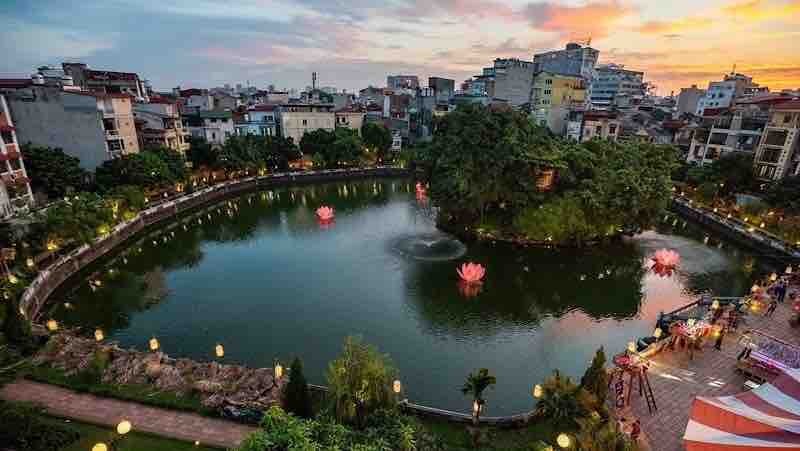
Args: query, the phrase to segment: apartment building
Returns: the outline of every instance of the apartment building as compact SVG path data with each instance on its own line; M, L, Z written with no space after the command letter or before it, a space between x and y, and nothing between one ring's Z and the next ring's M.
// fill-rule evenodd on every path
M229 137L233 136L236 132L233 119L233 114L229 111L198 111L200 112L182 115L183 125L189 132L192 137L203 139L213 146L218 147L224 145Z
M134 122L132 97L127 94L107 94L85 91L73 86L45 86L41 78L35 78L34 83L6 91L6 98L14 120L18 140L23 143L31 142L36 145L62 148L64 152L80 159L81 166L89 170L93 170L107 160L139 151L139 142Z
M608 140L617 141L621 131L621 122L616 112L602 111L584 111L576 108L569 112L566 135L570 139L582 142L589 141L596 138Z
M26 212L33 204L33 197L19 144L17 140L15 127L5 96L0 93L0 217L7 218L17 213Z
M405 89L412 90L416 90L419 86L419 81L418 76L414 75L391 75L387 77L387 89L398 90Z
M678 117L688 113L694 115L697 111L698 104L701 98L705 97L706 90L698 88L697 85L693 85L689 88L682 88L679 94L677 104L677 113Z
M752 91L752 88L759 86L753 82L752 78L742 74L736 73L731 73L725 75L723 80L719 81L710 82L704 97L699 100L696 113L699 116L703 116L706 109L713 109L728 108L734 106L737 100L743 97L746 91Z
M609 64L608 65L598 66L595 70L595 75L591 83L591 103L594 108L601 109L626 108L640 104L644 98L646 93L644 82L644 72L625 69L623 65Z
M774 106L767 124L762 135L755 158L754 164L756 177L766 180L777 180L790 175L800 175L800 156L798 151L800 147L800 100L791 100Z
M250 135L259 136L277 136L277 123L276 119L278 106L270 104L261 104L249 107L243 121L234 122L235 132L238 136Z
M574 107L583 106L586 101L586 84L582 77L573 75L564 75L545 71L535 75L531 97L531 117L537 124L548 127L552 132L558 135L565 135L569 113Z
M295 144L299 144L301 138L306 132L319 129L324 129L330 131L335 130L335 115L333 109L333 104L324 104L298 103L288 103L279 107L278 112L278 122L281 135L288 138L292 138Z
M74 85L79 87L83 90L104 94L126 94L139 101L145 102L149 100L149 84L146 80L142 80L137 73L127 72L91 70L85 63L62 63L62 67L63 73L71 78Z
M568 43L563 50L550 51L534 55L533 61L534 71L538 73L544 71L568 75L574 75L583 77L587 81L592 79L597 61L599 57L599 51L588 46L582 46L576 43Z
M140 147L166 147L182 154L189 150L189 131L183 127L181 116L176 102L163 98L151 98L149 103L136 103L133 108L137 133L139 139Z
M496 59L492 67L483 69L483 74L475 78L482 80L490 96L495 100L507 103L513 107L519 107L530 102L531 91L533 82L534 66L532 62L512 58L510 59Z
M356 131L360 135L362 125L364 124L366 112L362 107L353 106L340 109L334 111L335 119L335 128L345 128Z

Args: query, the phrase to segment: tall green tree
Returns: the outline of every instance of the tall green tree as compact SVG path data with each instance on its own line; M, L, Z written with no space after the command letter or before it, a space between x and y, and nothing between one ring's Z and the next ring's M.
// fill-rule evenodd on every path
M165 163L168 167L174 179L179 181L181 180L185 180L188 175L188 171L186 165L186 158L180 153L166 147L157 147L145 149L146 151L151 152L159 156Z
M766 197L768 202L773 206L784 210L789 213L794 214L800 213L800 176L790 176L784 178L770 186Z
M577 420L588 416L598 408L599 404L596 398L585 389L577 385L568 377L562 376L558 370L542 384L542 394L537 403L536 412L540 417L549 419L559 425L573 428L577 426Z
M380 159L385 159L391 147L392 141L391 131L382 124L374 122L365 122L361 129L361 136L364 144L370 152L374 152Z
M192 137L189 139L190 147L187 153L187 158L192 164L193 168L210 167L214 167L218 161L218 153L204 138Z
M388 409L394 406L395 398L392 389L392 385L397 376L397 371L387 355L379 353L375 347L364 343L359 337L346 337L342 352L339 357L330 363L327 372L327 382L334 405L335 416L341 421L363 427L368 416L381 409Z
M486 389L487 389L496 384L496 377L490 374L488 368L482 368L474 373L469 374L462 388L461 387L462 394L467 395L472 397L473 401L479 408L474 413L474 418L476 423L478 422L482 408L486 402L483 396Z
M62 149L38 146L27 144L21 147L27 173L31 181L32 191L45 193L50 198L60 198L69 193L82 190L90 174L80 167L80 159L66 154Z
M590 365L586 370L580 381L580 386L596 397L599 405L604 405L607 397L608 389L609 377L605 368L606 358L603 347L600 347L596 352L594 357Z
M172 184L178 179L161 156L154 152L145 151L106 161L96 169L96 184L104 191L120 185L133 185L141 187L160 187Z
M300 149L304 154L313 155L320 154L324 155L330 152L330 148L336 139L336 136L334 132L323 129L317 129L304 133L300 141Z
M301 418L310 418L313 416L310 392L303 371L302 363L299 358L295 358L291 365L289 375L289 381L285 389L285 400L286 410Z

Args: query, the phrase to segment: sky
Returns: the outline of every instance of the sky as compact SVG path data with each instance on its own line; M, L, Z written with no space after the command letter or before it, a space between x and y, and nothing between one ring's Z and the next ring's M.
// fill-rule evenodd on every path
M534 53L563 47L568 41L590 41L600 52L600 63L614 62L644 73L662 96L694 84L702 87L735 68L772 89L800 88L800 0L246 0L3 0L0 16L0 77L27 76L42 64L58 65L66 59L86 62L91 68L136 72L161 91L176 87L215 87L224 83L301 89L311 84L311 71L317 71L319 84L352 91L371 85L384 87L387 74L416 74L425 86L428 76L443 76L461 82L502 56L531 60Z

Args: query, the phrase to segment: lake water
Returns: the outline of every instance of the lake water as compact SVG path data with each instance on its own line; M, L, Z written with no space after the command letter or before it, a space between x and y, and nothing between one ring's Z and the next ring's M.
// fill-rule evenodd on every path
M345 335L360 335L391 357L400 371L407 397L413 402L467 412L471 403L459 391L467 373L484 366L497 376L498 385L489 391L486 415L515 414L532 408L531 387L557 369L579 379L597 347L604 346L609 356L624 349L627 342L651 334L658 314L694 300L696 294L708 289L721 296L743 294L757 276L773 270L767 263L670 215L658 228L619 243L585 250L524 249L491 242L463 245L435 231L431 205L415 199L413 183L402 179L378 179L353 182L300 186L248 194L192 213L144 235L121 252L92 266L53 296L49 315L92 332L96 326L123 345L146 349L148 338L156 336L169 356L212 360L215 343L225 345L225 362L270 367L276 357L287 366L292 356L302 357L309 382L323 384L327 363L338 355ZM466 261L481 262L488 270L480 293L461 291L455 267ZM649 256L659 248L677 249L682 258L680 269L669 278L648 271ZM336 208L335 223L321 227L313 211L321 204Z

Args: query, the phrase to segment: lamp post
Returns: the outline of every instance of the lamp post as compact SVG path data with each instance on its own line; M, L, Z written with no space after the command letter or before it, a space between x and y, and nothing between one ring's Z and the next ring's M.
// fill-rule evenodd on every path
M556 438L556 442L559 447L563 449L568 449L570 448L572 444L572 440L569 435L568 435L564 433L560 433Z

